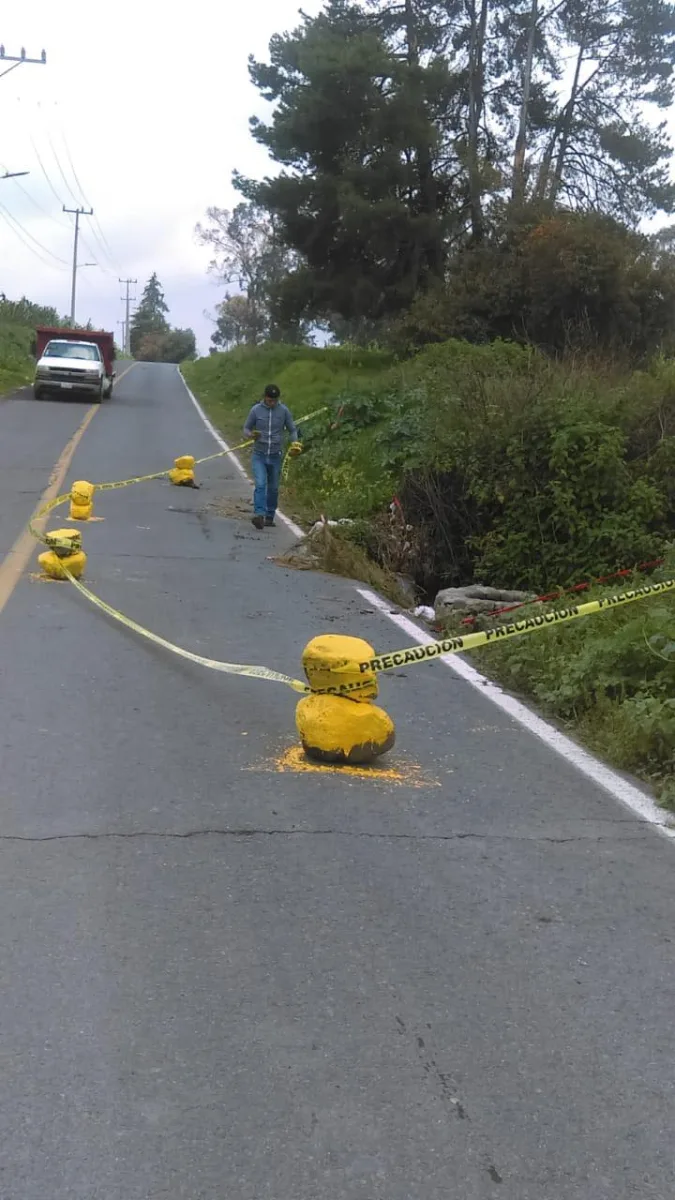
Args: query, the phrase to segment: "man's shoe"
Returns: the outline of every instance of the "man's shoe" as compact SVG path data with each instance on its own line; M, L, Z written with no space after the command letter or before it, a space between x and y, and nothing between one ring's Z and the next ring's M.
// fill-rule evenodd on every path
M255 515L252 519L252 523L257 530L263 530L265 523L265 518L259 515Z
M275 522L273 517L267 516L266 515L264 523L266 527L275 527Z

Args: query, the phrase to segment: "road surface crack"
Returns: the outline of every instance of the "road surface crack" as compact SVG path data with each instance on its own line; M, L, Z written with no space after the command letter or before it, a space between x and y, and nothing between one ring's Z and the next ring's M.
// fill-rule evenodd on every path
M300 837L330 836L379 841L446 842L469 840L492 842L545 843L549 844L594 843L605 841L636 841L639 835L646 836L651 833L651 827L641 827L636 821L637 829L624 838L614 833L561 835L549 834L518 834L466 832L462 831L446 834L404 833L348 830L330 827L309 829L272 827L268 828L205 827L178 831L146 830L86 832L36 835L6 834L0 836L0 842L40 843L70 841L138 840L142 839L181 840L213 836L238 840L273 837L289 838Z

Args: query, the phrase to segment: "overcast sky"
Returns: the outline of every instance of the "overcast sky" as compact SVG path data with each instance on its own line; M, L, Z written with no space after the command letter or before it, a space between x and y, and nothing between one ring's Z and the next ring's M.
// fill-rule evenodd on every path
M107 8L74 0L66 7L42 0L25 0L23 4L4 5L0 18L0 40L7 54L19 54L23 45L31 58L47 51L47 66L22 65L0 80L0 172L29 170L27 179L0 181L0 292L54 305L63 314L69 313L73 218L62 214L62 204L94 206L96 221L83 218L80 261L99 263L79 269L76 319L122 333L117 322L124 316L118 277L139 279L137 294L155 269L166 292L172 324L195 328L202 353L207 350L212 327L202 313L212 309L224 291L205 275L210 253L195 244L193 229L209 205L229 207L238 200L229 183L233 168L258 177L266 172L268 159L248 134L248 117L265 109L247 77L247 54L265 58L270 35L296 26L300 21L298 0L250 0L236 5L226 0L193 0L170 14L170 5L153 0L117 0ZM321 8L320 0L305 0L301 7L311 15Z
M84 217L80 259L84 264L78 272L77 318L121 333L122 303L118 276L138 279L137 295L154 269L164 287L173 325L194 327L202 353L207 351L212 327L203 311L212 310L225 290L206 275L209 252L195 244L193 228L210 204L229 208L239 199L229 186L233 168L260 177L269 169L267 157L248 135L248 117L267 108L248 81L247 55L265 58L271 35L299 24L298 0L192 0L172 14L166 0L117 0L108 7L72 0L66 7L47 0L26 0L9 6L0 14L0 42L9 54L47 52L47 66L22 65L0 80L0 172L29 170L27 179L0 181L0 292L54 305L63 315L69 313L73 218L62 214L62 204L94 206L95 221ZM320 10L320 0L304 0L303 9L311 15Z

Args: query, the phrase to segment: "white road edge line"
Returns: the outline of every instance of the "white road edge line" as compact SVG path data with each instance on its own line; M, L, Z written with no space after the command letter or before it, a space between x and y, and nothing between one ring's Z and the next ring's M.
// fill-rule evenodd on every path
M504 712L641 820L652 825L669 840L675 840L675 829L668 824L668 814L658 807L650 796L632 784L581 747L475 669L460 655L441 656L440 661L477 690L482 696ZM430 641L429 632L402 614L391 611L388 602L370 590L356 587L357 593L365 600L418 643L420 638ZM208 418L177 367L178 373L189 396L206 428L223 450L231 449ZM279 510L278 515L298 539L304 536L303 530ZM235 454L230 454L231 459L248 484L252 482L245 469Z
M639 818L657 828L659 832L671 840L675 840L675 829L669 826L667 813L658 807L651 797L597 759L478 671L461 655L442 656L440 661L473 687L485 698L495 705ZM392 612L388 603L372 591L358 587L357 591L360 596L413 639L414 644L431 640L428 630L424 630L403 614Z
M250 484L253 482L242 464L236 455L232 453L229 446L209 419L195 396L188 385L178 366L176 367L179 376L193 404L206 428L223 451L230 451L229 457L245 480ZM304 531L279 509L276 514L280 519L299 540L304 536Z

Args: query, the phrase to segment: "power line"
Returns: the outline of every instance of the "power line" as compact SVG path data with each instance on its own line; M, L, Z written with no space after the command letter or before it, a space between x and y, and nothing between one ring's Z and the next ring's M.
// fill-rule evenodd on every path
M87 204L91 206L90 201L85 192L80 181L75 168L65 133L61 127L61 136L71 170L77 186L81 194L81 199Z
M96 215L94 213L92 233L96 242L100 242L101 248L113 267L117 266L114 256ZM91 207L91 202L84 190L75 167L65 132L61 127L61 136L68 160L76 185L79 190L83 202Z
M31 136L31 142L38 161L39 165L52 193L62 207L62 211L69 211L63 202L62 198L57 191L51 179L41 158L34 140ZM58 168L65 184L70 194L75 201L76 207L79 203L72 189L69 185L59 159L52 142L51 138L47 132L47 136ZM88 252L95 258L96 254L91 247L87 245ZM101 269L111 274L115 273L108 268L101 266ZM95 236L95 231L93 230L95 240L97 240ZM85 213L86 216L91 214ZM106 257L110 257L108 254ZM89 205L90 209L91 205ZM83 242L84 238L82 238ZM97 263L97 265L101 265ZM105 249L104 254L105 256Z
M83 244L88 253L96 260L95 265L102 270L107 270L97 261L97 254L90 244L85 238L80 230L80 237Z
M97 249L94 249L84 236L84 235L80 230L80 238L89 253L96 261L95 265L104 273L113 276L115 273L106 263L101 261L101 257ZM93 229L89 231L93 233Z
M65 224L58 220L41 204L35 198L28 189L21 184L17 182L16 185L26 198L34 205L37 210L60 228L65 229Z
M50 135L47 130L47 137L59 172L64 184L74 203L78 205L80 202L75 194L68 181L65 174Z
M43 163L33 137L31 135L31 142L40 167L45 178L53 194L58 201L59 205L63 205L63 201L56 190L49 176Z
M97 236L96 229L90 225L90 231L98 248L97 254L100 251L109 262L111 267L101 265L101 269L106 271L111 274L115 274L115 265L111 255L109 254L99 236ZM96 224L96 219L94 215L94 221Z
M14 220L6 209L4 205L0 204L0 218L5 221L9 228L19 239L26 248L45 266L53 270L63 270L63 267L57 266L50 262L48 258L35 249L24 237L20 226L16 227L11 222ZM62 260L55 260L58 262Z
M107 257L113 267L115 267L116 260L95 214L93 220L95 226L100 236L100 239Z
M6 215L9 219L21 232L24 236L29 238L42 252L50 257L63 266L68 266L67 262L52 252L49 248L45 246L27 229L21 223L3 204L2 207Z

